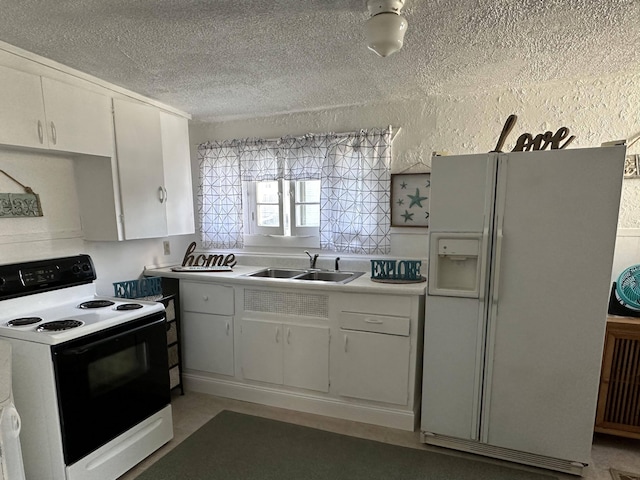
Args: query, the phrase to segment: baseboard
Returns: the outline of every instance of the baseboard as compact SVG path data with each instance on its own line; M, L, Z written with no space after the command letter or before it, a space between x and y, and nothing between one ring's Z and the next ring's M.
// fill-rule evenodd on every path
M190 374L183 374L183 381L186 389L193 391L244 401L309 413L372 424L409 431L415 430L417 420L416 413L412 411L358 404L352 401L320 397L309 394L285 391L264 386L251 385L231 380L225 380Z
M481 455L502 460L505 460L525 465L557 471L575 475L582 476L583 470L587 465L583 463L566 460L509 449L495 446L475 441L435 434L428 432L421 432L421 441L426 444L449 448L457 450Z

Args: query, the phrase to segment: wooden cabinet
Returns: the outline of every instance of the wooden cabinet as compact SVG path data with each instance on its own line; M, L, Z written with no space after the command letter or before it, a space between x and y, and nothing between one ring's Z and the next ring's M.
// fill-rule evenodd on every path
M343 396L402 405L407 405L409 399L410 319L406 317L387 316L357 312L342 312L340 318L340 340L341 348L337 350L336 393Z
M111 111L111 102L109 97L73 85L0 66L0 83L2 87L0 94L0 143L13 146L54 150L75 153L108 156L113 155L113 129Z
M230 376L234 376L234 333L233 324L234 302L234 292L233 287L193 282L180 282L182 309L183 342L185 346L184 357L184 365L186 369Z
M607 323L595 428L596 432L605 433L634 438L640 438L640 318L620 317L612 317L607 318Z
M247 379L323 392L329 392L329 326L303 325L259 320L241 319L240 339L243 377Z
M167 326L168 369L169 367L170 389L180 388L183 395L184 391L182 380L182 366L181 343L181 325L179 311L176 304L177 299L175 294L165 296L159 300L165 306Z
M151 106L114 98L114 118L123 230L124 239L154 238L194 232L194 223L190 161L188 146L188 133L185 119L166 114Z

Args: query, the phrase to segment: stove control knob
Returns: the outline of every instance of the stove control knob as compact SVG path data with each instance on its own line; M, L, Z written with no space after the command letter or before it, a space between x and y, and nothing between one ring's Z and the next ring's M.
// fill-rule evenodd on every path
M76 264L77 265L73 265L72 270L73 273L76 274L80 273L80 267Z
M89 272L90 270L90 265L88 264L83 264L82 266L82 270L85 272Z
M4 286L6 283L6 282L5 278L1 277L0 278L0 288Z

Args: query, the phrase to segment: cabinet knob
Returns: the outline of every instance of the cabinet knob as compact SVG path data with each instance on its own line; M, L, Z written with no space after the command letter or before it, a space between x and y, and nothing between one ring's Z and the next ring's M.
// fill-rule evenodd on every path
M203 295L203 297L202 297L204 301L208 301L209 299L208 295Z

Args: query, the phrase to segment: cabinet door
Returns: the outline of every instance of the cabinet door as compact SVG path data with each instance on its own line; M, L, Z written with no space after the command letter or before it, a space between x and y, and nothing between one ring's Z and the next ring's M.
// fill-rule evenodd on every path
M181 325L183 343L186 347L183 351L184 368L213 373L234 376L233 323L233 317L189 312L184 312Z
M160 111L164 176L164 185L167 191L166 212L168 235L191 234L195 231L192 182L188 127L188 119Z
M111 99L106 96L78 87L44 77L42 77L42 90L44 99L46 118L46 129L49 140L49 149L56 150L111 157L113 153L113 124L111 110Z
M38 76L4 67L0 67L0 123L0 143L10 145L41 148L49 148L45 132L45 119L40 76Z
M159 110L152 107L122 100L114 99L114 118L120 189L123 215L124 239L132 239L165 237L167 233L163 163L162 158L162 146Z
M329 392L329 328L317 326L283 325L284 341L284 384L290 386L325 392Z
M275 323L242 319L241 324L241 334L240 339L243 377L247 379L277 384L283 384L283 350L282 346L283 336L282 325Z
M340 330L340 345L333 351L339 351L338 358L336 385L336 391L338 395L395 404L407 405L408 399L409 364L410 342L408 337L356 331Z

